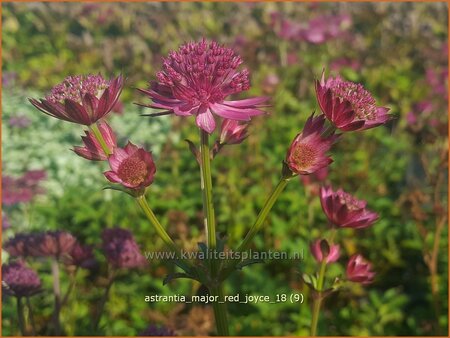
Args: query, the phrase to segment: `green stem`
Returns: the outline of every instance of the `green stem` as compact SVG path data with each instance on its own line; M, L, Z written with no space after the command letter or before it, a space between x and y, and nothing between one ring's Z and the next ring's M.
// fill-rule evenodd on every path
M326 257L324 257L322 261L320 266L319 277L317 287L317 295L314 301L312 316L311 325L311 336L316 336L317 331L317 327L320 311L321 306L323 299L322 295L325 275L326 267L327 266ZM332 227L329 239L329 244L332 245L334 241L336 234L336 229Z
M286 186L289 180L285 178L281 178L276 187L269 197L267 199L263 207L257 217L255 222L238 248L237 251L240 252L247 250L251 242L264 223L271 209L283 190Z
M201 187L203 199L204 220L205 230L207 234L207 246L209 251L214 252L216 248L216 230L214 206L213 202L212 191L211 158L209 143L209 136L207 132L200 130L200 138L201 142L200 147L200 159L201 181ZM217 334L220 336L229 336L226 305L224 301L223 285L217 281L218 266L214 255L211 260L211 278L214 283L219 283L210 287L210 292L212 296L218 296L218 301L213 303L214 312L217 330Z
M23 307L21 299L21 297L17 297L17 310L18 320L20 331L22 336L24 336L26 335L25 326L25 321L23 311Z
M30 299L29 297L26 297L26 301L29 313L29 317L31 325L32 332L32 336L36 336L36 330L34 316L31 304Z
M203 198L203 203L205 215L204 222L207 233L207 244L208 248L212 250L216 248L215 216L212 195L212 188L211 165L210 160L209 137L208 133L200 129L201 146L200 144L200 155L201 183L201 187Z
M58 261L56 257L55 256L52 260L51 264L53 280L54 305L53 320L54 328L55 332L54 332L56 336L60 336L60 309L61 299L60 301L61 296L60 285L59 268Z
M168 234L164 228L160 223L151 209L144 195L143 195L136 198L139 205L149 220L153 225L158 234L164 242L169 249L173 252L181 254L181 251L176 245Z
M107 146L106 142L103 137L98 127L97 123L95 123L89 126L90 129L93 133L95 137L98 141L104 152L107 156L111 155L112 153L108 146Z
M223 283L219 286L210 288L210 292L212 296L217 296L218 301L213 302L214 315L216 320L217 334L220 336L229 336L228 324L227 315L226 305L224 299Z
M157 233L164 242L167 247L174 253L178 256L178 265L182 267L186 271L190 270L190 263L185 259L183 259L183 252L173 241L162 225L160 223L148 204L148 203L144 195L143 195L136 198L139 205L149 220L153 225Z
M323 259L322 263L321 263L318 282L317 289L317 294L315 300L314 298L314 303L313 307L311 325L311 336L316 336L317 330L317 326L320 312L321 304L323 299L322 295L325 272L327 263L326 264L326 259Z
M99 324L107 301L108 299L109 293L115 279L115 270L110 266L109 265L109 270L108 283L104 293L100 301L100 304L94 322L94 332L96 332L97 334Z

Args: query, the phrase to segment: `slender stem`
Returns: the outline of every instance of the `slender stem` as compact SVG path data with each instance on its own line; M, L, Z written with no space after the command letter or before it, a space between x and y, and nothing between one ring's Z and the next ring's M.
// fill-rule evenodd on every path
M215 251L216 247L216 228L214 207L212 193L211 156L209 144L209 136L207 132L200 130L200 137L201 141L200 148L201 187L203 199L204 218L205 230L207 234L207 242L208 250ZM219 283L210 287L210 292L212 296L218 296L218 301L213 302L213 306L217 330L217 334L220 336L229 336L226 305L224 301L223 286L217 279L218 268L215 256L211 258L211 277L214 282L212 283Z
M35 325L34 316L31 304L30 299L29 297L26 297L26 301L29 313L29 317L31 325L32 331L32 336L36 336L36 329Z
M317 331L317 327L320 311L321 306L323 299L323 294L322 296L324 281L325 273L327 264L325 256L322 261L320 266L319 277L317 287L317 293L316 297L314 301L312 316L311 325L311 336L316 336ZM330 235L328 239L329 245L333 245L336 234L336 228L332 227Z
M92 132L93 132L95 137L98 141L104 152L107 156L111 155L112 153L108 146L107 146L106 142L103 137L98 127L97 123L95 123L89 126L89 127Z
M109 270L108 283L105 289L105 291L100 301L100 304L98 308L98 311L95 318L94 323L94 332L97 332L100 321L105 308L106 303L108 299L110 290L112 286L115 279L115 272L114 270L110 265Z
M229 336L228 322L227 317L227 312L225 303L224 298L223 284L216 287L211 287L210 290L212 296L218 296L217 301L213 302L214 315L216 320L217 334L220 336Z
M240 252L247 250L249 245L257 233L260 229L267 217L271 209L283 190L286 186L289 180L285 178L281 178L276 187L269 197L267 199L263 207L259 213L255 222L238 248L237 251Z
M181 249L177 247L177 246L173 241L164 228L160 223L148 204L147 199L143 195L136 198L137 202L146 215L149 220L153 225L158 234L162 239L168 248L173 252L181 254Z
M322 295L324 279L326 267L327 263L326 264L326 259L323 259L322 263L321 263L318 282L317 289L317 294L314 300L313 311L312 310L311 331L311 336L316 336L317 331L317 327L319 316L321 304L323 299Z
M21 302L21 297L17 297L17 310L18 320L20 331L22 336L24 336L26 335L25 326L25 321L24 317L22 301Z
M70 283L68 288L63 298L62 299L60 307L62 308L67 302L70 295L76 283L76 277L78 270L78 266L75 271L70 277Z
M56 257L55 256L52 260L51 264L53 280L53 290L55 302L54 307L53 317L53 321L55 333L56 336L60 335L60 296L61 298L60 286L59 267L58 262Z
M212 188L211 165L210 160L209 137L208 133L200 129L201 146L200 144L200 158L201 162L200 166L201 172L201 187L203 198L203 204L205 215L204 221L205 227L207 231L207 244L209 249L216 249L216 243L215 217L213 201L212 196Z

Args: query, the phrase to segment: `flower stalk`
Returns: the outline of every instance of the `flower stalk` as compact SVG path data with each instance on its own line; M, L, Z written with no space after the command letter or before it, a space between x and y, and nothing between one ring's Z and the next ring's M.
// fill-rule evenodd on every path
M257 217L253 225L236 251L242 252L247 250L251 242L264 223L270 211L277 200L281 193L285 188L289 180L290 179L282 177L275 188L271 194L267 199L263 207Z
M97 123L93 123L93 124L89 126L89 128L93 133L96 138L100 144L101 147L106 155L107 156L111 155L112 153L108 146L99 129Z
M56 257L52 257L51 265L53 280L54 305L53 321L55 333L56 336L60 335L60 313L61 297L60 284L59 267L58 262Z
M200 138L201 142L200 147L200 159L201 181L201 187L203 199L204 219L205 230L207 235L207 244L208 250L213 251L216 249L216 232L214 207L212 193L211 158L209 143L209 136L207 132L201 129L200 130ZM212 296L218 296L218 301L213 303L214 312L218 336L229 336L226 308L226 305L223 301L224 297L223 292L223 285L217 281L217 271L218 273L217 261L213 258L210 263L211 278L216 285L210 286L209 289Z
M17 304L17 311L19 328L22 336L24 336L26 335L25 326L25 321L24 317L22 301L21 298L23 297L18 297L16 298Z
M34 316L30 300L30 297L26 297L26 302L29 314L29 318L31 326L32 332L32 336L36 336L36 328L35 323Z

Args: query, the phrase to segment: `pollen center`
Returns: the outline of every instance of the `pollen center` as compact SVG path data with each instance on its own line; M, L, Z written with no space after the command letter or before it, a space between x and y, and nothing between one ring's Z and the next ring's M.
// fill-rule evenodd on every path
M333 94L341 99L348 100L351 104L355 112L358 119L363 120L372 120L376 119L377 115L377 109L375 100L369 92L360 84L355 83L342 80L338 78L333 80L331 87Z
M297 144L292 154L292 159L296 166L299 170L305 170L311 167L314 163L316 159L317 153L315 149L309 145L304 143L301 143Z
M119 177L125 182L129 184L134 186L138 186L139 184L143 183L148 173L147 167L144 161L143 161L137 157L130 157L122 161L119 167L118 172Z
M345 204L346 205L348 210L353 211L359 210L364 208L364 204L363 202L358 200L349 194L343 192L339 194L339 199L341 204Z
M106 88L107 89L110 84L99 75L90 75L92 74L84 76L83 75L73 76L69 76L65 78L63 82L57 85L53 88L51 92L46 98L50 101L56 103L64 103L65 99L69 99L81 104L81 98L84 94L88 93L97 97L100 98Z

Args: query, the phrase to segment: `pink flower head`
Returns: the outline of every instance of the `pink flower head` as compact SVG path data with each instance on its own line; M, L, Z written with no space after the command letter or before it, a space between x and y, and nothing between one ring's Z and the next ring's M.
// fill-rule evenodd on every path
M35 99L30 99L30 102L38 109L44 113L59 119L84 125L90 125L98 121L112 110L116 103L122 90L123 84L123 79L121 75L116 78L108 81L100 75L78 75L76 76L69 76L61 83L55 86L47 97L39 101Z
M89 160L101 161L109 159L103 150L99 142L91 130L85 132L86 135L81 137L83 142L85 146L81 147L76 146L73 150L78 155ZM113 131L109 125L105 122L100 122L98 126L100 132L108 148L113 152L117 145L116 137Z
M110 182L122 184L124 187L137 190L142 189L148 186L152 183L156 169L151 153L144 150L129 142L125 148L117 148L114 152L108 159L110 166L112 170L104 173L105 176Z
M373 224L378 218L378 214L367 209L366 208L367 201L359 200L340 189L334 192L331 187L322 187L320 193L320 197L322 208L327 217L333 226L344 228L365 228Z
M302 132L296 136L291 144L286 156L286 163L291 171L296 174L307 175L315 172L324 167L328 166L332 161L332 159L326 155L327 152L338 137L338 135L331 134L330 136L322 137L322 134L325 130L324 125L325 119L324 114L316 117L312 114L307 121Z
M347 265L346 272L348 280L359 283L364 284L368 284L372 282L375 276L375 272L371 271L372 267L371 263L365 260L361 255L357 254L350 257L349 261Z
M220 143L229 145L234 144L239 144L243 142L247 138L247 134L248 124L241 124L237 121L228 119L224 119L221 126Z
M250 88L249 73L245 68L241 71L236 70L242 62L240 56L236 55L232 49L226 48L213 41L209 43L204 39L196 43L191 42L181 46L178 51L171 52L168 57L164 59L163 68L157 75L158 82L152 82L148 90L140 89L141 92L149 96L153 102L148 107L166 110L179 116L188 116L195 115L197 126L210 134L215 130L216 124L213 113L223 118L242 121L249 121L252 116L263 114L263 110L257 109L268 99L264 97L258 97L234 101L224 100L230 95L239 93Z
M328 78L325 82L324 73L322 73L321 81L316 81L316 94L319 105L322 111L330 121L339 129L343 131L347 131L364 130L378 126L388 121L390 117L387 113L389 109L385 107L381 107L377 106L375 100L369 92L360 84L342 80L341 78Z
M335 262L339 259L340 255L340 249L339 245L329 245L327 241L323 239L318 239L310 244L310 249L313 256L318 263L321 263L325 259L327 264Z

